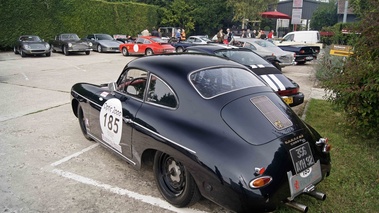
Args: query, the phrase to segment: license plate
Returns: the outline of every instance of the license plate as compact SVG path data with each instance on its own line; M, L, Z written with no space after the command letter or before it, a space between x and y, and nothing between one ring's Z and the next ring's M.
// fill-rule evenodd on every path
M303 171L314 164L315 163L314 160L313 155L311 151L310 146L308 142L305 143L292 149L291 148L290 153L291 157L295 171L296 174Z
M308 187L316 184L321 181L322 177L321 167L320 165L320 161L317 161L313 166L308 168L299 174L294 175L293 176L291 171L287 172L287 174L289 182L291 195L291 199L293 199L298 195L302 193L303 193L304 189Z
M288 103L288 105L293 103L293 97L282 97L282 98L287 105Z
M307 58L306 56L306 60L313 60L313 57L312 56L308 56Z

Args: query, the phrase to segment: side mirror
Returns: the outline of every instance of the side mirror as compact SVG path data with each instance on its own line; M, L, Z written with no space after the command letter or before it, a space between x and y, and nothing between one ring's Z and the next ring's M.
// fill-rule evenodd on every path
M115 90L116 92L117 88L116 82L112 82L108 84L108 88L111 93L114 93Z

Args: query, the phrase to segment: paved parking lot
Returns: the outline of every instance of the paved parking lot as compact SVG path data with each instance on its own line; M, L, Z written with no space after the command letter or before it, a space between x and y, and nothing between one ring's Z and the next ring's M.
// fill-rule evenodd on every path
M205 199L190 208L177 209L163 200L155 185L152 170L148 169L140 171L136 171L126 163L97 144L87 141L82 135L78 122L71 109L70 102L70 87L77 82L89 82L97 84L115 81L123 68L134 57L125 57L120 54L101 54L93 52L88 56L84 54L65 56L56 52L50 57L29 57L23 58L10 52L0 52L0 165L0 212L152 212L156 213L171 212L229 212ZM301 66L293 66L284 68L283 73L297 82L308 100L314 84L312 63ZM304 104L294 109L300 113L304 107Z

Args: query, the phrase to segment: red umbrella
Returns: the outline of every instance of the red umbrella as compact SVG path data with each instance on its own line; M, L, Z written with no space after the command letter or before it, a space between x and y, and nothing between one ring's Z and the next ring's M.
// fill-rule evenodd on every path
M262 12L261 15L262 17L267 18L274 18L287 19L291 19L291 17L286 14L276 11L268 11L266 12Z

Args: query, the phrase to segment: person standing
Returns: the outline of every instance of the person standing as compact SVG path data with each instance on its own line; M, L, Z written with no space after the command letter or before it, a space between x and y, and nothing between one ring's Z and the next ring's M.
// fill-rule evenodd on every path
M186 40L186 34L184 29L182 29L181 34L181 40L184 41Z
M250 29L247 29L247 30L246 34L247 38L251 38L252 36Z
M141 32L141 35L144 36L149 36L150 34L147 28Z
M181 30L179 29L177 29L177 31L175 35L175 37L177 40L177 42L180 42L181 38Z
M247 38L247 34L244 28L242 31L241 38Z
M160 37L159 34L159 33L154 26L151 33L152 36Z
M228 43L226 44L232 44L234 39L234 38L233 34L229 28L227 28L227 41Z
M272 39L273 38L274 30L272 30L268 33L267 37L268 39Z
M222 29L221 28L217 34L217 43L221 43L220 44L224 43L224 36L225 36Z

